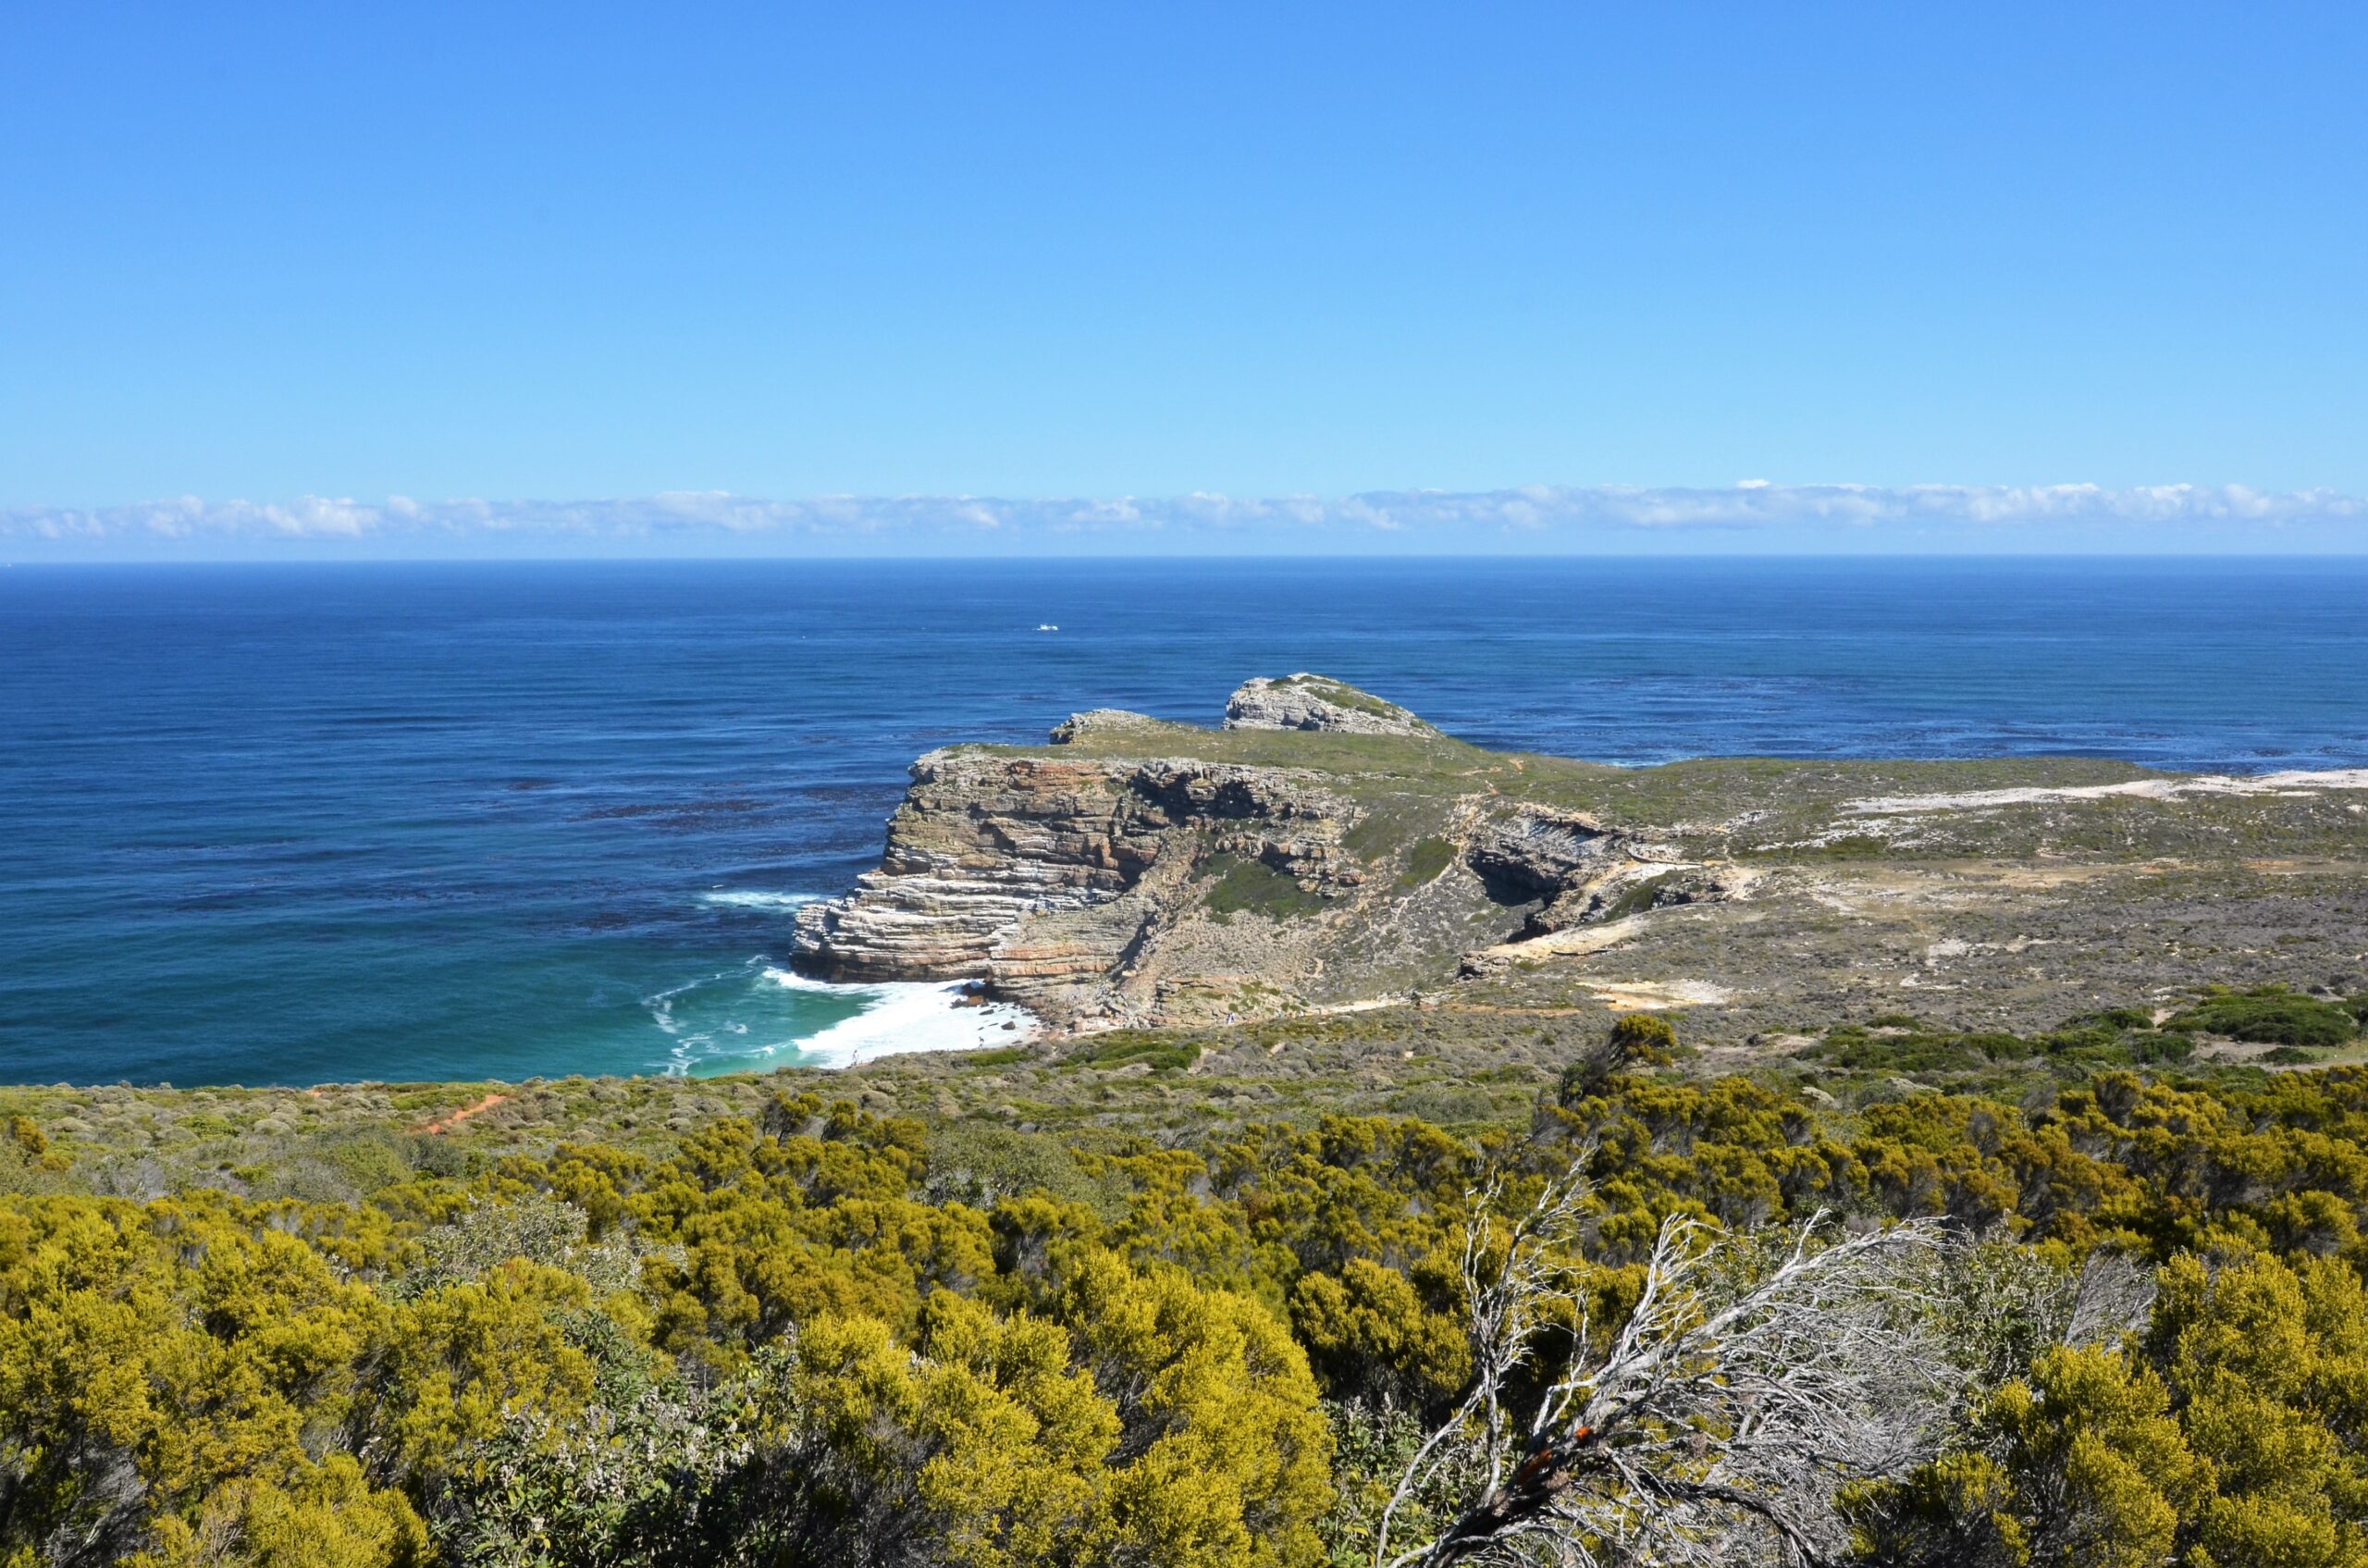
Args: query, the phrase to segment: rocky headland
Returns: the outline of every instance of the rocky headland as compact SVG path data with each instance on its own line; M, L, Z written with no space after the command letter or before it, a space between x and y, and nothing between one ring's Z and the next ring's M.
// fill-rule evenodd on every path
M2094 759L1886 763L1720 759L1636 769L1486 751L1449 737L1405 709L1325 676L1305 673L1244 683L1214 730L1107 709L1072 715L1039 747L952 746L919 759L878 867L847 895L800 910L799 966L839 981L971 979L1067 1031L1225 1022L1393 1004L1544 1012L1574 1006L1673 1006L1719 1010L1736 1030L1780 1032L1795 1018L1886 1003L2002 1026L2188 982L2256 976L2321 988L2357 982L2368 940L2368 772L2225 778L2164 774Z

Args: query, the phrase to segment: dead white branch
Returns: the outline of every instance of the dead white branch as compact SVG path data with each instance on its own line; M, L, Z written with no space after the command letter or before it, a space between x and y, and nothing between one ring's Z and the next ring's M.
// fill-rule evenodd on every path
M1523 1217L1508 1227L1493 1216L1496 1184L1477 1192L1463 1254L1476 1379L1464 1403L1416 1454L1382 1520L1375 1563L1437 1568L1476 1557L1596 1565L1832 1562L1846 1537L1832 1500L1848 1481L1901 1474L1930 1453L1956 1377L1930 1326L1935 1316L1917 1283L1940 1231L1916 1222L1856 1236L1832 1236L1822 1216L1777 1238L1728 1235L1703 1221L1674 1216L1659 1230L1639 1303L1604 1355L1590 1358L1583 1327L1572 1362L1516 1432L1506 1406L1548 1314L1578 1310L1567 1279L1585 1188L1573 1175L1551 1184ZM1392 1560L1387 1550L1396 1509L1459 1444L1481 1448L1486 1488L1448 1529Z

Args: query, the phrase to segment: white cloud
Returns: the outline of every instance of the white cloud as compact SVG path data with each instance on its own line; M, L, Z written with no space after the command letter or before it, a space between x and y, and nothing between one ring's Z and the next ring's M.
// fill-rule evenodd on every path
M0 537L97 554L304 544L432 553L508 540L550 552L571 546L648 552L691 545L835 553L947 551L1079 553L1132 549L1352 551L1366 549L1496 551L1655 548L1653 540L1745 549L2291 548L2368 549L2368 500L2326 489L2273 493L2242 486L1954 486L1784 485L1751 478L1728 488L1526 487L1485 492L1416 491L1261 498L1199 492L1169 498L1005 500L972 496L822 496L789 501L693 490L632 498L565 501L302 497L287 502L206 501L193 496L100 508L0 507Z

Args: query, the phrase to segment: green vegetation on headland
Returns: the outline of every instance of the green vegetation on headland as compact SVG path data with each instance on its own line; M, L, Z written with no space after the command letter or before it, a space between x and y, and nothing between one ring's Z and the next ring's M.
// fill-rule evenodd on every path
M1490 1411L1521 1434L1571 1369L1617 1367L1641 1299L1673 1342L1735 1358L1676 1419L1547 1431L1520 1474L1556 1476L1566 1544L1612 1563L1709 1542L1777 1562L1795 1545L1833 1561L1931 1564L2368 1563L2368 1067L2276 1071L2204 1060L2197 1040L2244 1030L2300 1052L2347 1045L2361 1005L2260 990L2194 994L2189 1006L2103 1008L2031 1036L1953 1031L1894 1013L1838 1021L1745 1071L1720 1074L1685 1019L1388 1011L1276 1020L1236 1031L1122 1031L1073 1043L769 1079L263 1090L0 1089L0 1563L273 1564L1362 1563L1435 1543L1442 1562L1486 1495L1525 1507L1512 1466L1488 1489ZM1930 1243L1819 1308L1879 1343L1923 1346L1927 1427L1797 1475L1750 1459L1752 1416L1720 1391L1755 1376L1750 1304L1776 1322L1789 1274L1897 1234ZM1525 1303L1512 1364L1474 1318L1488 1300Z
M1245 911L1279 920L1321 910L1324 899L1301 888L1294 878L1258 860L1222 851L1211 857L1204 870L1213 880L1202 902L1208 911L1220 919Z

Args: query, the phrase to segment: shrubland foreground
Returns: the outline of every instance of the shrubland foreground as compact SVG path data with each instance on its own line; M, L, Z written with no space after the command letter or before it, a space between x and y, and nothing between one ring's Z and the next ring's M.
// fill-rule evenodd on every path
M2036 1037L1949 1034L1905 1018L1839 1024L1783 1068L1720 1076L1650 1014L1536 1037L1437 1123L1374 1105L1353 1062L1383 1052L1412 1075L1441 1049L1421 1012L1271 1025L1230 1043L1247 1064L1290 1046L1314 1091L1281 1099L1227 1068L1226 1041L1176 1034L882 1065L861 1075L298 1091L0 1090L0 1561L9 1564L1295 1564L1427 1562L2337 1564L2368 1562L2367 1068L2296 1064L2353 1037L2362 1006L2263 991L2201 994L2184 1015L2107 1011ZM2278 1068L2191 1056L2215 1029L2309 1035Z

